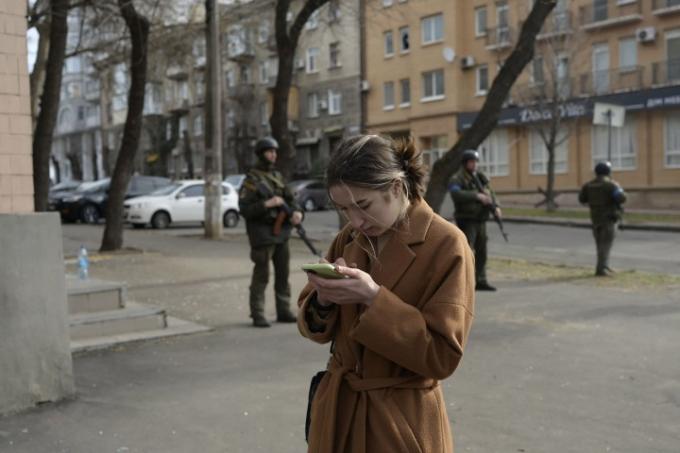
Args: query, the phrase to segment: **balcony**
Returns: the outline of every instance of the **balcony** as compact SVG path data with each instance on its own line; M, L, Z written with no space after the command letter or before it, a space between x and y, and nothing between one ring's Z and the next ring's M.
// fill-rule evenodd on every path
M652 63L652 86L658 86L671 85L680 84L680 59L676 59L672 60L668 60Z
M573 80L570 78L564 78L558 81L554 81L534 82L515 86L511 93L510 99L520 104L525 104L548 103L552 101L562 101L573 97Z
M573 33L573 17L571 11L559 11L551 14L546 20L537 38L539 40L566 35Z
M642 21L642 1L635 1L621 4L620 0L593 0L591 4L579 7L580 25L582 29L589 31L598 29L618 26L632 23Z
M486 42L486 49L488 50L501 51L511 47L517 35L515 30L508 26L501 26L499 27L491 28L487 29Z
M227 93L230 98L239 99L243 99L254 98L255 94L255 83L238 83L234 86L229 88Z
M579 96L595 96L621 92L638 90L644 88L644 68L641 66L631 66L602 71L596 71L583 74L579 77L578 90L575 94Z
M239 62L247 61L251 60L255 57L255 53L254 49L251 45L242 43L244 42L235 41L233 42L229 42L227 48L227 55L228 59Z
M653 0L652 13L657 16L663 16L675 14L680 13L680 0Z

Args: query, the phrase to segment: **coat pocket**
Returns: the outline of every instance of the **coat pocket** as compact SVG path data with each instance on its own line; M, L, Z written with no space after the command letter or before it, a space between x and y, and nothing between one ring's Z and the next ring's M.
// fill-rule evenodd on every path
M404 451L410 453L424 453L411 427L403 414L403 413L392 397L388 397L385 401L393 420L393 421L397 428L400 439L404 446Z

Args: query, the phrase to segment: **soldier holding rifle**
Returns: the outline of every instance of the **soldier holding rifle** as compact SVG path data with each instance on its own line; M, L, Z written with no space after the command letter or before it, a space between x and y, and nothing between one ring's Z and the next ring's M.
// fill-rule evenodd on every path
M487 243L486 222L491 214L499 225L503 237L507 242L507 236L504 231L501 216L501 211L497 204L495 196L489 185L489 179L481 172L477 170L479 155L476 150L467 150L462 153L461 168L451 179L448 188L454 203L456 224L464 233L475 254L476 282L476 291L493 291L497 289L489 284L486 277Z
M255 151L258 158L257 164L248 174L242 186L239 196L240 214L246 219L246 227L251 248L251 259L254 265L250 288L250 314L254 327L271 327L264 314L265 291L269 278L269 261L273 261L275 277L274 283L277 318L277 322L288 323L296 322L296 317L290 310L289 262L290 258L288 242L292 227L300 225L302 218L302 210L295 201L282 176L274 167L277 158L278 144L273 138L267 137L256 142Z

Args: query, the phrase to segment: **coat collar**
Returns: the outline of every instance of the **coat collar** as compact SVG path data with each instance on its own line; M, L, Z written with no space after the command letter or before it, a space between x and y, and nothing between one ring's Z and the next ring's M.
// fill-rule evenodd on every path
M372 266L368 251L372 250L369 240L364 236L351 230L351 234L355 237L346 246L343 256L348 264L356 263L357 267L368 271L370 268L370 273L375 282L391 290L395 286L412 263L416 256L410 246L424 242L428 230L434 216L433 211L426 202L421 200L413 203L407 213L406 221L392 235Z

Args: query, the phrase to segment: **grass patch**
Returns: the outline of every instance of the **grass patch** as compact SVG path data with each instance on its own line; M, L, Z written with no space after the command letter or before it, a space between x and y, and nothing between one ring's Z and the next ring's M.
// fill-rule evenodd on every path
M565 209L560 209L554 212L548 212L544 209L505 207L503 210L504 215L509 216L551 218L585 220L590 220L589 211L585 210ZM631 213L624 213L624 223L638 224L651 223L663 223L680 224L680 214L657 214L633 212Z
M623 271L615 273L612 277L595 277L591 267L582 267L559 265L531 262L524 260L495 258L489 260L488 271L492 274L494 279L510 281L537 281L560 282L570 282L627 291L652 290L666 291L672 289L680 289L680 276L665 274L660 274L637 271Z

